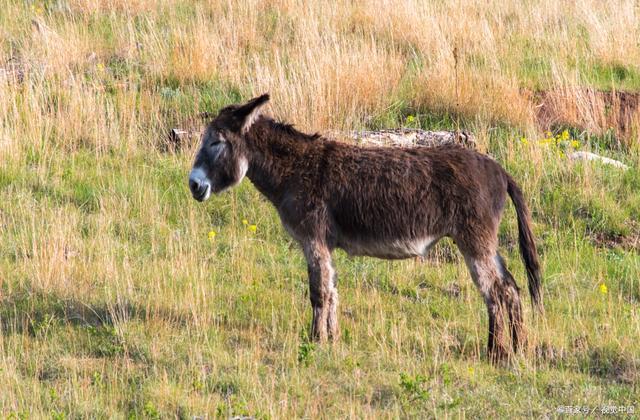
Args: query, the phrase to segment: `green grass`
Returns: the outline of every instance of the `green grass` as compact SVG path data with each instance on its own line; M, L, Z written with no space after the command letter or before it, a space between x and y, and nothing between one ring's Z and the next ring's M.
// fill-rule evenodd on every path
M535 126L511 126L511 115L487 115L486 108L512 98L484 83L463 85L476 97L491 97L454 113L451 47L460 46L460 70L504 82L513 77L524 90L553 88L564 79L600 89L637 90L640 86L630 26L626 52L609 51L610 39L621 41L616 15L596 10L568 17L520 3L479 5L468 14L452 17L452 6L435 3L405 15L345 7L328 8L326 17L288 3L255 9L238 2L112 2L107 9L91 9L92 2L9 2L0 12L0 71L11 61L25 66L24 80L0 79L0 418L226 418L245 415L257 418L556 417L560 406L587 407L596 413L609 406L640 408L640 314L640 174L636 140L623 147L612 131L599 135L561 126L581 148L624 161L631 169L626 172L596 163L571 163L562 155L568 148L542 144ZM492 155L520 182L531 209L544 272L545 317L533 317L517 245L517 223L510 203L499 232L500 249L523 291L528 348L507 366L492 366L486 356L487 311L452 240L441 240L426 262L351 258L338 249L334 254L340 297L340 341L325 345L309 342L310 309L306 265L300 249L282 228L276 212L246 179L239 187L201 204L191 198L186 183L196 143L163 153L168 129L198 125L199 112L212 112L268 87L274 97L270 111L312 130L325 130L350 120L349 129L405 126L429 129L465 129L476 134L481 148ZM358 67L341 64L374 60L384 63L401 56L400 74L388 78L390 86L366 85L378 75L354 75ZM442 37L432 37L421 19L433 13L442 22L469 22L440 30ZM442 83L429 85L442 103L421 102L419 89L426 73ZM351 112L377 93L385 97L361 115ZM602 23L602 31L589 33L588 17ZM35 30L31 19L41 19L52 32ZM576 5L562 3L559 10L571 12ZM370 50L359 45L368 39L376 45ZM341 91L363 85L362 93ZM419 35L409 37L405 23Z
M2 272L2 353L13 361L2 365L0 375L7 386L0 400L5 415L29 414L106 417L115 412L137 416L251 415L257 417L304 416L322 413L331 418L355 414L405 416L464 414L469 416L550 415L561 405L636 405L638 400L637 313L640 266L636 250L602 248L590 238L592 232L628 232L636 218L638 172L620 173L605 167L569 167L551 153L537 191L529 191L545 270L546 318L533 320L527 304L527 325L535 347L509 367L493 367L486 362L485 346L487 322L484 307L456 250L450 262L426 263L381 261L335 253L341 297L342 340L334 345L312 345L307 338L310 319L305 266L301 253L281 228L276 213L246 180L239 188L200 205L190 198L184 181L190 159L186 154L106 156L80 152L70 155L59 153L41 165L39 180L16 167L2 169L3 188L0 209L4 226L0 265ZM516 235L513 211L509 208L501 235L502 247L517 278L523 284L523 270L514 246ZM44 265L50 257L53 270L62 270L63 282L46 283L46 270L33 271L33 259ZM517 179L533 168L525 161L508 162ZM49 255L46 249L66 246L67 255ZM25 206L33 209L30 220L17 220ZM121 205L118 217L104 217L112 205ZM64 233L56 230L61 220L73 220ZM245 229L243 218L258 226L256 233ZM585 177L592 183L588 194L580 191ZM509 151L499 147L492 151L502 160ZM604 281L609 291L603 295L597 286ZM212 242L206 237L210 229L218 232Z
M640 71L635 67L627 66L620 64L611 64L601 63L597 62L581 62L576 66L579 70L588 85L600 89L608 91L614 89L630 91L637 91L640 87Z

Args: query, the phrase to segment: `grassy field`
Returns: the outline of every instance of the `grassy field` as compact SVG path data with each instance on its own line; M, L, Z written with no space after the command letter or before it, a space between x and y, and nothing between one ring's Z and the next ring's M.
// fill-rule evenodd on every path
M294 1L76 0L28 1L6 0L0 8L0 418L172 418L251 416L261 418L561 416L568 406L601 412L615 406L640 413L640 150L638 114L625 129L608 124L618 105L597 95L640 92L640 9L635 1L459 1L444 5L437 1ZM546 316L534 318L529 304L525 308L529 347L508 366L490 366L486 357L487 312L453 243L442 241L427 260L391 262L335 254L341 298L341 341L321 346L308 341L310 313L305 262L296 244L286 235L275 212L246 179L238 188L200 204L191 199L186 183L196 143L167 151L167 131L173 127L199 128L198 115L267 91L273 95L267 111L306 130L332 134L337 130L402 126L469 130L476 134L481 149L498 159L522 186L531 207L543 265ZM518 254L515 213L509 204L500 232L501 247L518 282L524 288L524 270ZM592 151L623 161L630 169L570 162L565 155L573 149ZM540 94L555 98L553 125L546 126L538 116Z

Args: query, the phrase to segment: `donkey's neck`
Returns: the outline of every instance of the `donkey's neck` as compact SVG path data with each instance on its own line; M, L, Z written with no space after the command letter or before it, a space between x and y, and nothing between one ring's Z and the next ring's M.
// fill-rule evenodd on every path
M310 147L318 145L310 145L317 136L311 136L301 133L289 126L281 124L267 118L261 118L254 124L246 135L247 153L249 164L247 176L258 190L278 208L295 178L301 176L300 167L306 156L305 150Z

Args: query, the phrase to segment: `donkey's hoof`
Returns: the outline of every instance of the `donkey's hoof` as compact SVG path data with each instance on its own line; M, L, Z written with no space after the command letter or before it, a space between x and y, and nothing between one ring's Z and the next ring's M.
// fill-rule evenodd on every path
M339 341L340 339L340 332L338 331L334 331L336 332L330 332L328 338L329 342L334 343Z
M328 341L329 337L326 331L322 331L312 330L310 336L312 341L318 343L324 343Z
M501 365L509 361L510 353L506 347L498 346L488 350L488 355L490 362L494 365Z

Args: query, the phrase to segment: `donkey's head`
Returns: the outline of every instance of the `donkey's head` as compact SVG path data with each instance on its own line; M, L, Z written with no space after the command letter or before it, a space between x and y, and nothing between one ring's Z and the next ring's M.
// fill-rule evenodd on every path
M189 178L189 187L194 198L199 201L205 201L212 193L218 193L239 183L247 172L249 163L246 154L245 135L249 129L258 117L260 108L269 101L268 93L251 100L244 105L232 105L225 108L210 122L202 136L200 147L195 157L194 163Z

